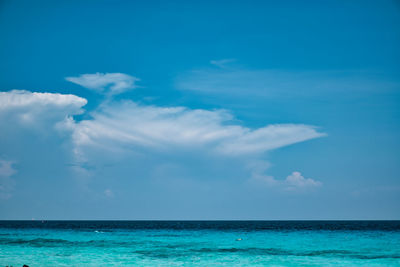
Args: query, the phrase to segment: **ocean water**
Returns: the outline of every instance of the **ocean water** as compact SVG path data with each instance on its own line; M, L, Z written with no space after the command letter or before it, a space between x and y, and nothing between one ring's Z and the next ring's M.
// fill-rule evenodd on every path
M0 221L0 266L21 266L25 264L31 266L246 266L250 265L259 266L400 266L400 221Z

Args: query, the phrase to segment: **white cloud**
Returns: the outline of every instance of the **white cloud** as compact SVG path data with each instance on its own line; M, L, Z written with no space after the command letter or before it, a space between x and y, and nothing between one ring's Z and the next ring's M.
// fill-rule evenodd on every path
M32 92L21 90L14 90L7 92L0 92L0 149L2 156L18 160L18 169L23 173L29 173L30 177L41 178L51 175L60 177L60 173L65 176L69 169L64 168L66 158L69 152L65 152L70 148L70 133L65 131L58 131L55 126L59 124L67 124L60 122L72 120L71 116L83 113L82 107L87 103L86 99L74 95L54 93L46 93ZM15 171L13 167L13 161L8 161L2 160L0 163L0 197L5 198L10 198L12 193L15 182L13 178ZM54 168L58 171L47 172L48 168Z
M94 74L83 74L78 77L65 77L66 80L82 86L86 88L94 90L103 93L111 95L122 93L130 89L136 88L135 82L139 81L141 79L122 73L96 73Z
M0 198L3 199L7 199L11 197L12 195L12 190L15 184L15 181L10 177L16 173L16 171L13 167L14 162L13 161L1 160L0 158Z
M88 103L86 99L70 94L48 93L31 92L23 90L14 90L7 92L0 92L0 118L13 123L18 122L31 124L36 123L39 121L47 121L49 120L54 121L61 120L70 115L75 115L83 112L82 107Z
M76 114L81 112L80 108L87 103L86 99L70 94L48 93L31 92L23 90L14 90L7 92L0 92L0 112L5 111L10 109L27 108L31 109L48 107L52 109L57 108L64 108L72 110L72 112Z
M295 171L285 179L284 183L285 185L287 190L292 190L308 188L312 188L321 186L322 184L321 182L308 178L303 177L301 173L296 171Z
M317 131L315 127L301 124L276 124L256 129L252 129L233 123L231 114L225 110L207 110L199 109L193 110L183 107L163 107L139 105L130 101L118 103L107 103L91 114L92 120L85 120L73 125L71 120L67 121L69 128L73 128L73 138L78 150L82 150L80 146L87 146L108 147L112 149L118 149L127 145L158 148L167 148L173 146L179 147L208 149L221 154L232 155L255 154L311 139L320 137L325 135ZM69 77L65 79L86 87L98 90L104 90L105 86L111 85L110 91L118 91L134 86L135 77L119 73L111 73L105 74L97 73L95 74L84 74L78 77ZM232 62L232 58L220 61L216 61L212 64Z
M255 182L258 186L259 184L272 187L276 187L288 191L303 191L308 189L315 188L322 186L322 183L313 179L303 177L301 173L296 171L292 172L285 180L276 179L272 176L265 174L270 165L267 161L259 160L257 161L252 161L247 164L247 168L251 171L251 176L250 181Z
M254 130L249 130L251 129L241 127L241 131L236 134L235 138L228 140L220 145L219 149L225 153L233 155L239 154L263 152L307 140L324 136L326 134L317 132L315 127L307 125L297 124L277 124L273 125L269 125L265 127Z
M74 127L73 138L78 149L87 146L93 146L107 148L128 148L132 146L146 147L156 149L169 149L173 150L179 148L188 149L204 149L221 154L233 156L248 154L256 154L284 146L323 136L325 135L316 131L315 127L306 125L286 124L271 125L257 129L252 129L233 123L231 114L224 110L216 110L190 109L183 107L163 107L139 105L130 101L119 103L109 104L92 113L92 119L79 122Z

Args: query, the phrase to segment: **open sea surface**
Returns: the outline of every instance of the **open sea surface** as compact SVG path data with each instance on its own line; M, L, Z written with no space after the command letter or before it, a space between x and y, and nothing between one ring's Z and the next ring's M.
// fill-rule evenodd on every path
M0 266L21 266L25 264L32 266L246 266L250 265L261 266L400 266L400 221L0 221Z

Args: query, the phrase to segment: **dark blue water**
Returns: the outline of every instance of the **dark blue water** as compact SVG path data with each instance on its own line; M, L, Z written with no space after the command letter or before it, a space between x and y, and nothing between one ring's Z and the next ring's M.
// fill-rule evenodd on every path
M125 229L126 230L159 230L163 229L168 230L225 230L252 231L267 230L276 231L317 230L335 231L339 230L344 231L348 230L371 231L400 231L400 221L308 221L156 221L152 220L132 221L63 221L0 221L0 228L8 229L57 229L80 230L102 229L107 230Z
M400 221L0 221L0 266L27 264L31 266L100 266L104 265L147 266L195 265L202 266L218 265L235 266L257 265L292 266L315 266L328 265L351 266L400 266Z

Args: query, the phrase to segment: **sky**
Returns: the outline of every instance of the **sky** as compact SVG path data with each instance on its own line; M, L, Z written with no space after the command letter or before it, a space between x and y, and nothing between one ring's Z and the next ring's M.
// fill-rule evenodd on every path
M108 1L36 1L2 0L0 7L0 219L22 219L199 220L400 219L400 5L398 1Z

